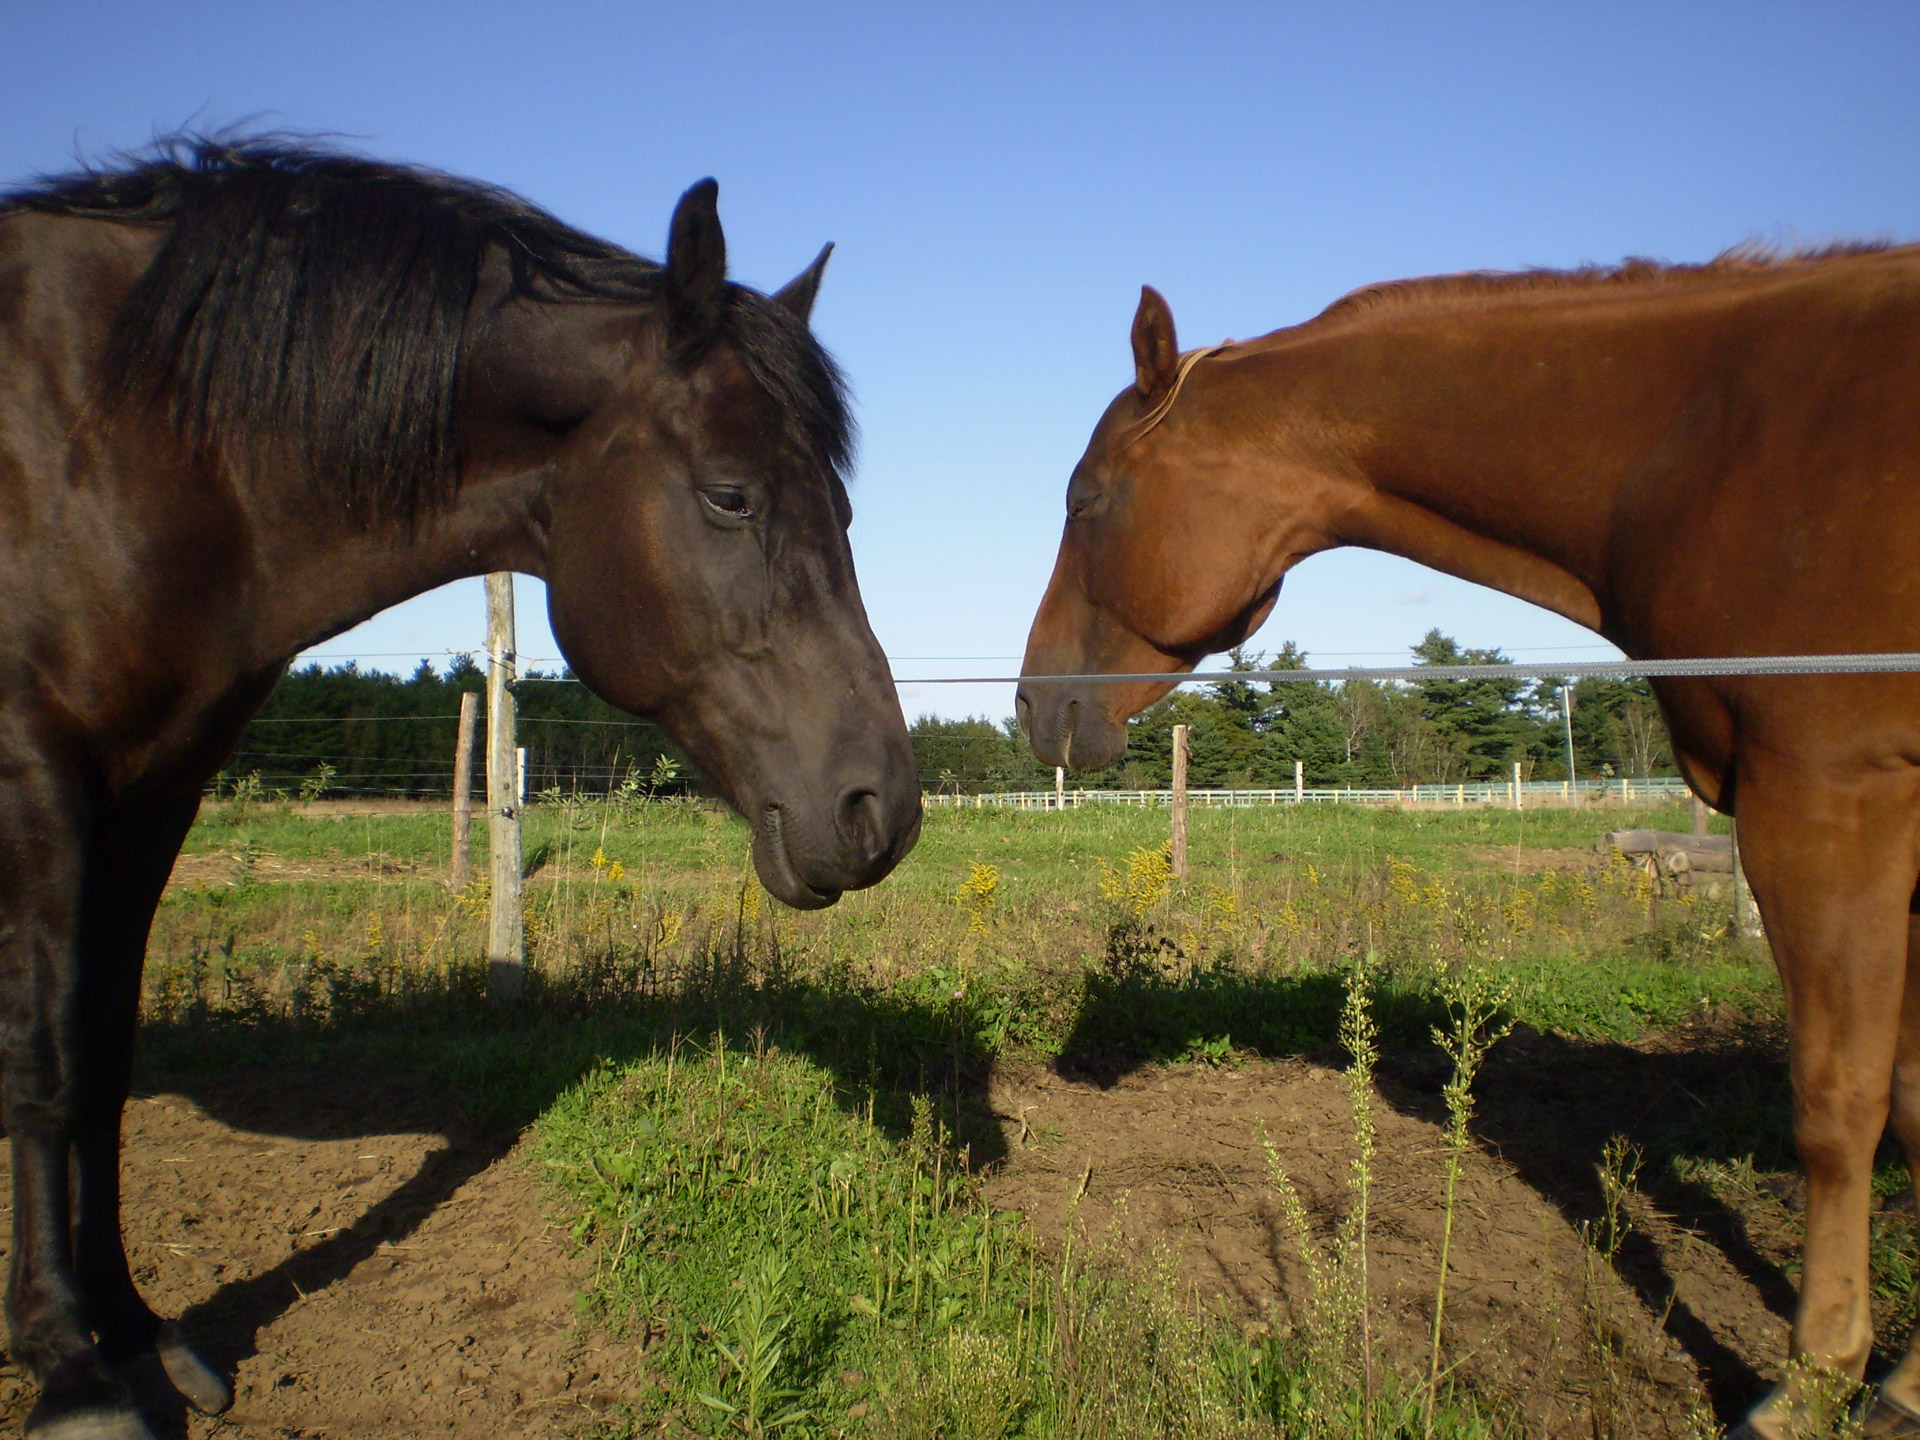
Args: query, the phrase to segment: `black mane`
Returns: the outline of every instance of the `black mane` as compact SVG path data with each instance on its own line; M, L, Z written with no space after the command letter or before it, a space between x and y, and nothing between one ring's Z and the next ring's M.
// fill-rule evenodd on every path
M464 329L483 259L495 247L508 257L514 294L555 302L647 303L661 296L660 266L564 224L522 198L488 185L276 137L175 137L145 155L0 195L0 215L11 209L170 228L167 240L117 316L106 381L119 395L164 401L181 436L200 453L249 470L296 460L315 483L337 491L351 520L413 519L448 500L459 482L455 414ZM840 372L802 323L769 297L730 285L720 332L795 425L799 443L838 473L850 462L852 430Z

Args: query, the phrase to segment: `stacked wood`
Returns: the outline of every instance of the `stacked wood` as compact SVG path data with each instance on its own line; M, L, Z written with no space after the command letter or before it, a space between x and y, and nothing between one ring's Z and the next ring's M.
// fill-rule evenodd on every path
M1695 834L1647 829L1612 831L1607 837L1608 842L1631 860L1658 870L1662 874L1678 879L1696 872L1707 872L1730 875L1733 870L1732 836Z

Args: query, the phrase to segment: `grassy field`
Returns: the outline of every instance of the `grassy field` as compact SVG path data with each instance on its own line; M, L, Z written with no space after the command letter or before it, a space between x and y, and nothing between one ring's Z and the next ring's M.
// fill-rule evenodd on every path
M529 997L507 1015L485 1002L485 883L449 893L447 817L426 809L354 816L230 803L203 811L153 931L142 1064L149 1084L185 1071L298 1057L419 1074L459 1094L479 1124L536 1125L542 1159L600 1278L586 1305L601 1324L645 1343L662 1387L633 1401L633 1418L712 1435L1042 1436L1519 1433L1503 1403L1434 1373L1379 1380L1348 1321L1359 1237L1298 1238L1326 1279L1325 1296L1287 1326L1250 1328L1193 1304L1166 1257L1143 1264L1115 1240L1053 1246L979 1202L973 1168L1005 1142L976 1097L995 1064L1044 1062L1095 1075L1164 1062L1217 1065L1303 1054L1350 1071L1361 1140L1374 1054L1437 1057L1453 1073L1458 1143L1472 1144L1464 1109L1481 1042L1512 1027L1571 1040L1636 1045L1690 1023L1778 1036L1780 993L1764 951L1731 935L1725 895L1657 896L1650 878L1596 848L1603 831L1631 824L1687 828L1680 811L1399 811L1345 807L1196 811L1187 880L1166 874L1164 812L1102 807L1057 814L935 810L916 852L886 884L811 915L777 908L753 881L741 822L693 805L535 806L527 821ZM1641 1162L1683 1183L1757 1205L1790 1170L1781 1087L1775 1081L1715 1099ZM1876 1247L1883 1314L1910 1312L1911 1227L1890 1218Z
M671 806L536 806L527 823L529 959L568 994L590 999L594 986L664 998L683 993L720 956L751 965L759 981L864 997L862 1002L960 1021L972 1053L1082 1056L1112 1046L1166 1059L1200 1043L1271 1054L1299 1050L1330 1040L1339 966L1369 949L1387 960L1390 996L1421 991L1423 971L1469 958L1495 964L1513 981L1516 1019L1575 1035L1623 1038L1721 1006L1768 1007L1776 990L1762 954L1730 941L1724 898L1655 905L1647 877L1596 854L1602 832L1628 823L1684 828L1680 811L1426 811L1332 807L1196 811L1188 881L1171 887L1151 853L1165 841L1165 812L1109 806L1064 813L931 811L921 846L887 883L813 915L776 910L753 882L744 825L711 809ZM216 807L202 817L153 935L151 1013L162 1018L197 1010L317 1012L456 994L470 978L485 937L485 880L452 897L445 888L449 823L435 812L313 817L292 807ZM476 833L476 872L484 876L484 829Z

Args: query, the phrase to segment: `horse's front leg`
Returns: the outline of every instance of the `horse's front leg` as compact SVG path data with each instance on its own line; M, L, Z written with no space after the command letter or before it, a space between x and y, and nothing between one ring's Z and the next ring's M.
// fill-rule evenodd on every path
M69 1164L85 1077L80 1015L81 987L78 937L88 799L81 785L24 744L0 742L0 1104L12 1150L14 1219L13 1245L6 1305L13 1354L35 1376L42 1393L25 1427L30 1440L152 1440L125 1387L110 1374L94 1344L86 1301L75 1273Z
M1868 1254L1873 1157L1887 1121L1906 985L1909 899L1914 891L1920 835L1920 779L1910 771L1873 771L1839 776L1785 767L1761 757L1739 769L1738 815L1741 855L1765 920L1786 996L1794 1093L1794 1131L1807 1182L1802 1280L1790 1347L1797 1365L1750 1414L1742 1430L1764 1440L1809 1434L1823 1384L1815 1370L1861 1379L1872 1348Z
M1916 1199L1920 1199L1920 914L1909 914L1905 997L1891 1100L1891 1122L1905 1152ZM1902 1436L1920 1440L1920 1329L1910 1339L1907 1354L1882 1384L1878 1400L1867 1421L1866 1434L1877 1436Z
M74 1131L75 1262L91 1325L104 1358L141 1400L168 1406L174 1391L203 1412L217 1413L231 1404L231 1387L193 1352L176 1328L154 1316L132 1280L123 1243L120 1209L121 1122L130 1086L142 971L151 922L180 845L199 807L197 789L161 801L119 806L96 820L87 854L80 946L82 973L79 1019L86 1067Z

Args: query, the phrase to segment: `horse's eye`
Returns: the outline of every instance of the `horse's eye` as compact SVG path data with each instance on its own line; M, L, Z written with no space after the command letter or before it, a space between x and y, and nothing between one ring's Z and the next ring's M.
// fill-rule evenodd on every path
M752 502L746 492L736 487L719 486L703 489L700 493L705 504L717 514L731 520L738 521L753 519L756 513Z
M1069 497L1067 505L1069 520L1081 520L1091 518L1099 512L1105 499L1105 491Z

